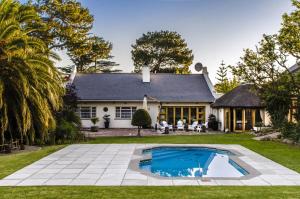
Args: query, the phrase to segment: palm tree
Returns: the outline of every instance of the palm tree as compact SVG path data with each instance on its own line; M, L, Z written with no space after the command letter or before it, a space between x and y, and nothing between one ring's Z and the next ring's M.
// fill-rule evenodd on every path
M2 0L0 3L0 127L1 141L3 144L5 139L19 138L22 144L25 136L33 141L36 137L42 141L47 137L48 130L55 127L55 119L53 113L61 107L61 97L63 93L62 82L58 72L53 63L51 58L55 55L50 52L44 43L40 40L33 36L34 28L34 23L40 20L33 7L22 5L18 2L11 0Z

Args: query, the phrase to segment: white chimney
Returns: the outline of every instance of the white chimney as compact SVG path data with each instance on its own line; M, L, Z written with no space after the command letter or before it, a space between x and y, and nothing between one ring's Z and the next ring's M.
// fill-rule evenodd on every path
M150 81L150 70L149 66L146 66L146 65L142 67L142 74L143 82L145 83L149 83Z
M202 74L207 74L208 76L208 72L207 67L203 67L202 72Z

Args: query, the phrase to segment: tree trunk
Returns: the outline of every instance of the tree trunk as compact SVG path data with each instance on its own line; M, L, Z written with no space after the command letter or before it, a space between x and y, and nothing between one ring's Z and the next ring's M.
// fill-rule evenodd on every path
M140 128L140 126L138 126L138 132L137 137L141 137Z
M23 133L21 131L21 135L20 146L20 150L25 150L24 141L23 137Z
M1 132L1 145L4 145L4 132Z

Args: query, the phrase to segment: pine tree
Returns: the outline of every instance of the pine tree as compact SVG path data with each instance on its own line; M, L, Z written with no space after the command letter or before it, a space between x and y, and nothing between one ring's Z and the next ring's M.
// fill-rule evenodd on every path
M227 74L228 76L228 72L227 67L224 62L223 59L222 61L219 68L217 72L217 76L216 78L218 81L216 85L215 86L215 90L219 93L226 93L230 91L234 88L238 86L239 84L239 83L238 79L234 76L232 80L228 79Z
M219 83L224 83L227 79L228 81L227 76L227 69L223 60L222 60L221 64L218 70L217 71L217 76L216 80L217 79Z

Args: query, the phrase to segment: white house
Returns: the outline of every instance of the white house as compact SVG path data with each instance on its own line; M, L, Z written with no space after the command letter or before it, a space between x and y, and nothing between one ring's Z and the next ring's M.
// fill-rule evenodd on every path
M106 114L110 115L110 128L132 128L131 119L135 110L142 108L144 97L147 96L147 103L148 111L152 119L152 127L158 121L166 121L170 124L176 125L178 120L185 120L190 123L195 120L205 122L212 111L210 105L216 100L216 94L208 75L207 68L204 67L202 74L193 74L181 75L164 73L154 74L150 73L149 67L145 66L142 70L142 74L132 73L102 73L84 74L78 73L74 76L73 83L76 87L79 100L78 112L82 121L83 127L89 127L92 125L90 119L97 116L100 120L97 124L100 128L104 128L104 121L103 116Z

